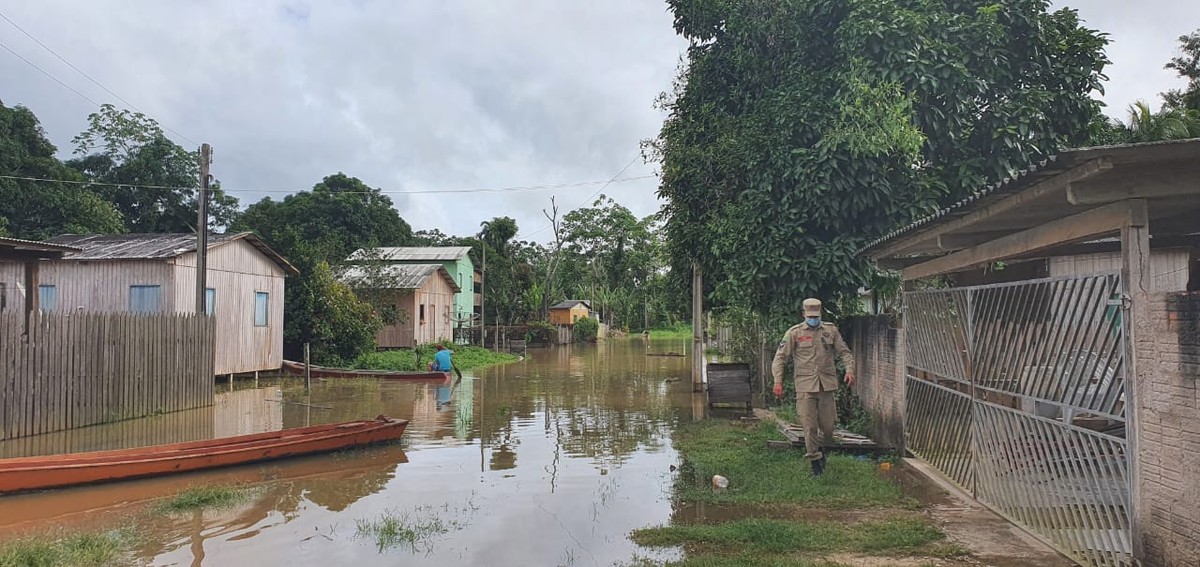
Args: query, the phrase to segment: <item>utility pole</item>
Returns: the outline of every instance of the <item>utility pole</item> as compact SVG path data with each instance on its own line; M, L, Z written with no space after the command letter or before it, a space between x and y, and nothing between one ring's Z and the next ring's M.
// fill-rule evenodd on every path
M693 392L703 392L704 351L703 338L703 286L702 271L698 262L693 261L693 269L692 294L693 298L692 313L693 331L692 354L692 376Z
M197 223L196 229L197 233L196 286L196 311L198 315L206 315L206 264L208 235L207 231L208 213L208 192L210 180L209 168L212 162L211 155L211 146L205 142L201 146L199 159L200 181L199 194L197 200L198 204Z

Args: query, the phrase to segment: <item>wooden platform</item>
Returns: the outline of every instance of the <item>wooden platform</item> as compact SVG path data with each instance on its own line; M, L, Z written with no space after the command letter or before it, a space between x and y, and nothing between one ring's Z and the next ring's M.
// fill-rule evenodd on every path
M867 437L856 434L843 429L834 429L834 442L822 445L823 449L860 453L889 452L892 448L879 445L874 441ZM759 420L776 424L779 430L785 437L790 446L803 448L805 445L804 428L778 417L771 410L760 408L754 408L754 414Z

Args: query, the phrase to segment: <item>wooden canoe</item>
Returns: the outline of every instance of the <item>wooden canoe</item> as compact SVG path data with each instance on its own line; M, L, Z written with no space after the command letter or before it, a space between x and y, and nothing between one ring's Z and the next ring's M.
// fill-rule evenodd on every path
M398 439L403 433L409 421L380 416L375 419L322 425L217 439L115 450L26 457L0 460L0 493L34 490L160 475L228 466L336 450Z
M311 365L311 374L313 378L331 379L354 378L376 378L390 380L445 380L451 373L436 371L398 371L332 368ZM303 376L305 364L284 360L282 369L288 373Z

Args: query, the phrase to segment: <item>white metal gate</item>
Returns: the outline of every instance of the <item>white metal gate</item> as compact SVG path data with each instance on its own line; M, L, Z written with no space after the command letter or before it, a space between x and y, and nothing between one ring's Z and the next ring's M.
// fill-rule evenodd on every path
M998 511L1049 540L1064 553L1088 565L1131 565L1129 483L1124 405L1125 365L1120 279L1115 273L973 287L909 292L905 294L906 382L906 446Z

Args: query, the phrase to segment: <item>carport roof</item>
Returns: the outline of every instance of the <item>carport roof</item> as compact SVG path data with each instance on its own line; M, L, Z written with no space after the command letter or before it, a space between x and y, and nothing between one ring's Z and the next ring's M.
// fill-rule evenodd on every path
M1003 181L979 190L960 201L871 242L859 251L884 267L904 269L906 280L970 269L996 260L1053 256L1067 246L1115 234L1112 221L1129 214L1146 216L1132 222L1147 222L1152 238L1176 239L1200 232L1200 139L1086 148L1065 151Z

